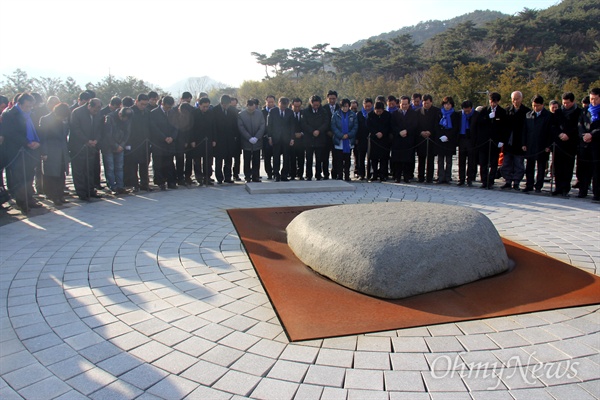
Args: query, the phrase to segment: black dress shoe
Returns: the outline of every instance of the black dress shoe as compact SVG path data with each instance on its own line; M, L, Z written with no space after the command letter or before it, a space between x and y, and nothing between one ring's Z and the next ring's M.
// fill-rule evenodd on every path
M300 176L298 179L298 180L303 181L304 179L304 177Z
M553 196L557 196L563 193L561 192L563 191L555 190L551 192L552 197Z
M310 177L308 177L304 180L308 181L312 181L312 178Z
M286 178L281 178L281 181L286 182L290 181L290 179Z
M235 182L231 179L227 179L229 180L224 180L225 183L233 183Z
M511 189L512 186L510 182L506 182L505 184L500 187L500 189Z
M88 201L91 199L87 196L81 195L77 197L79 198L79 199L83 201Z
M261 179L253 179L252 182L257 183L261 183L262 182Z
M166 191L167 189L166 185L164 184L160 184L159 187L161 191Z
M470 182L467 182L467 186L469 187L472 187L473 183L472 185L472 182L468 181Z
M240 179L239 175L234 175L234 177L233 177L235 181L241 181L241 177Z
M88 197L95 198L102 198L102 195L99 194L95 192L94 193L90 193L90 196Z
M275 181L277 182L281 181L281 180L280 176L275 176Z
M525 188L521 190L524 193L528 193L534 190L532 189L534 188L529 187L525 187Z
M520 184L518 183L514 183L513 186L513 190L521 191L520 190Z
M541 189L535 189L535 193L541 193Z
M588 194L587 192L581 192L581 190L577 196L579 198L586 198Z
M28 204L29 208L42 208L43 206L44 205L40 203L35 201L30 201Z
M483 189L487 189L488 186L486 184L482 184L480 188Z
M174 189L173 190L177 189L177 185L174 183L169 183L168 185L167 183L167 187L170 189Z

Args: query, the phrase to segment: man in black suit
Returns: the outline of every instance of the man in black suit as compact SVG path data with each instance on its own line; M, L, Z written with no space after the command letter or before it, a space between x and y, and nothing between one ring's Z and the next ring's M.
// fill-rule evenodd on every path
M392 122L392 159L395 182L399 183L403 177L405 183L409 183L414 171L414 166L415 150L414 145L417 132L417 113L410 106L410 99L407 95L400 98L400 109L391 114Z
M329 160L331 153L335 158L335 152L333 152L334 147L333 142L333 133L329 125L327 132L326 144L323 149L322 160L322 167L324 178L325 180L329 179ZM328 104L323 107L327 113L330 125L332 117L340 108L339 104L337 103L338 93L333 90L329 90L327 94L327 98ZM332 169L332 179L338 179L335 175L335 170ZM333 162L334 166L337 163Z
M291 147L290 166L290 179L294 180L296 177L300 180L304 180L303 176L304 172L305 150L304 136L301 125L302 107L302 101L299 97L292 100L292 105L291 109L293 114L293 134L292 138L294 142L293 146Z
M322 159L324 147L327 143L326 135L330 125L327 112L321 106L321 99L317 94L310 97L310 105L303 111L301 119L301 127L304 134L306 157L306 180L312 180L313 174L312 168L314 155L316 163L315 172L315 176L317 180L322 180L322 169L323 163Z
M514 91L511 95L511 99L512 105L506 109L508 117L509 133L508 139L503 148L503 162L501 172L506 181L500 189L510 189L511 187L515 190L520 190L520 183L524 176L525 172L525 162L524 153L522 150L522 133L526 115L531 110L522 103L523 97L521 91Z
M522 191L526 193L535 189L535 193L540 193L544 183L545 169L549 159L550 147L553 137L557 134L559 127L557 117L544 108L544 100L542 96L537 95L532 98L532 111L527 112L523 132L523 144L522 149L525 153L526 161L526 187ZM537 165L537 175L534 181L534 174Z
M88 103L77 108L72 112L71 116L69 142L69 149L71 157L73 180L76 192L80 199L88 201L90 197L99 198L102 196L96 193L94 180L95 172L95 160L99 149L98 144L102 137L104 122L100 114L102 103L99 99L93 98Z
M288 108L289 102L289 98L281 97L278 102L278 107L273 108L268 114L267 123L267 134L269 143L272 147L273 151L273 172L275 181L288 181L291 148L294 144L293 134L294 132L294 118L293 111ZM283 167L281 167L281 159L283 155Z
M174 98L170 96L164 96L160 106L153 109L150 113L150 118L152 145L153 162L154 172L154 180L161 190L166 190L167 186L171 189L177 189L175 167L173 162L173 158L175 154L175 143L178 133L176 126L171 123L172 118L170 114L174 105Z
M194 166L196 180L200 184L213 185L211 178L212 172L212 160L213 148L215 145L215 123L213 113L210 107L210 101L208 97L201 97L198 103L198 108L195 113L194 126L190 145L193 148L192 153L193 157L189 159L189 166L186 159L186 179L191 179L192 162Z
M220 104L214 107L212 111L215 119L215 140L216 144L214 148L215 152L215 175L219 184L225 183L233 183L232 176L232 167L234 155L238 149L239 132L237 119L238 115L237 109L230 106L231 102L231 98L227 95L223 95L220 100Z
M418 160L418 181L422 182L433 183L435 159L435 146L431 141L433 138L438 137L437 132L441 116L441 110L433 105L432 96L428 94L423 96L422 107L417 110L418 116L418 125L417 129L418 135L416 141Z
M151 191L149 184L149 176L148 169L150 158L150 152L148 139L150 134L150 111L147 109L149 100L146 94L142 93L137 96L137 100L132 108L133 114L131 121L131 130L130 135L125 147L124 172L124 180L125 186L132 186L135 193L140 190Z
M270 145L268 140L263 140L263 160L266 174L269 180L273 179L273 164L272 166L273 150L271 145ZM267 122L268 115L271 110L275 108L276 100L275 95L268 95L265 99L265 105L261 111L263 115L265 120L265 125Z
M489 106L481 110L478 120L477 128L476 145L479 150L478 156L479 160L482 189L492 189L498 168L498 162L500 150L504 144L508 139L509 130L508 115L505 109L499 106L501 98L499 93L494 92L489 94Z

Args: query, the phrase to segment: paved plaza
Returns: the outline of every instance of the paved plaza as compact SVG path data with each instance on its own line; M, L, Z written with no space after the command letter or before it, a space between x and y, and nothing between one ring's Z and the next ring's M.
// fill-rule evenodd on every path
M352 182L356 191L276 194L250 194L241 183L104 198L90 203L73 202L69 206L0 226L0 399L183 399L412 399L591 399L600 397L600 305L303 342L290 344L225 209L306 205L394 202L426 202L468 206L488 215L502 236L593 273L600 273L600 205L584 199L551 197L547 191L542 195L458 187L454 185L375 183ZM456 251L469 252L456 237Z

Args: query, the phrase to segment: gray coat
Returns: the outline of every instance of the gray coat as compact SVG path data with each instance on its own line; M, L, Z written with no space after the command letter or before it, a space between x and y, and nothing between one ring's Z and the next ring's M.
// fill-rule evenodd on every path
M242 150L251 151L256 151L263 148L263 138L265 131L266 124L262 113L257 110L250 114L246 109L238 115L238 126L240 134L241 144ZM259 140L254 144L249 141L251 137L255 137Z

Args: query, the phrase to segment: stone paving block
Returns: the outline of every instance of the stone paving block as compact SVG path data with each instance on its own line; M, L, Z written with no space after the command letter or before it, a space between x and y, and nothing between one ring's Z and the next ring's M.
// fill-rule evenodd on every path
M238 371L230 370L213 385L213 388L242 396L248 396L260 381L261 379L253 375L243 373Z
M321 396L321 400L346 400L348 395L347 390L347 389L338 388L330 387L324 387L323 392Z
M357 349L359 351L368 351L391 352L391 343L389 337L376 337L358 336Z
M192 392L186 397L186 400L204 400L208 399L215 400L227 400L232 398L232 394L225 392L220 391L204 386L200 385Z
M208 340L216 342L226 336L233 332L233 330L229 328L222 326L218 324L211 323L211 324L205 326L194 332L193 333Z
M2 355L2 361L0 364L0 375L22 368L31 364L37 363L37 361L28 351L24 350L8 355Z
M229 368L258 376L265 376L267 373L276 362L274 359L253 354L249 353L246 353L239 359Z
M229 367L231 365L243 355L243 352L226 346L218 345L210 350L203 354L202 354L200 358L206 361L214 363L225 367Z
M154 341L150 341L146 343L129 351L129 355L130 354L146 362L150 363L167 354L173 351L170 347L166 346L161 343Z
M62 344L64 342L53 332L25 340L22 342L28 350L33 353L49 348Z
M480 334L479 335L468 335L458 336L457 338L463 347L468 351L489 350L498 349L499 347L496 343L491 340L488 336Z
M219 365L200 360L195 364L182 373L181 376L206 386L211 386L226 373L228 369Z
M52 332L51 328L44 322L39 322L41 323L37 323L30 325L24 326L20 328L16 328L15 331L20 340L24 340L36 337L47 334Z
M425 338L427 345L432 352L437 353L442 352L459 351L464 351L463 347L457 339L458 338L447 336L442 336L440 337L431 337Z
M195 336L193 336L178 344L174 347L175 349L191 355L197 357L214 347L216 345L214 342Z
M143 363L140 359L128 353L121 353L106 359L96 365L114 376L119 376L126 372L131 370L135 368Z
M429 392L466 392L467 389L458 373L454 371L447 371L443 372L439 371L423 371L421 374L427 390Z
M390 370L390 358L388 353L378 352L364 352L358 351L354 353L354 368L359 369L386 370Z
M292 344L288 345L280 356L280 359L306 363L314 363L319 352L318 348L309 347L305 347L300 345Z
M426 393L406 392L389 392L389 396L390 400L430 400L430 396Z
M175 350L153 362L152 364L169 372L173 374L179 374L186 369L196 363L197 359L187 354Z
M110 341L112 343L116 346L125 351L128 351L148 343L150 339L144 335L136 331L130 331L122 335L111 338Z
M407 352L416 352L418 353L430 351L424 338L420 337L399 337L397 338L392 338L393 351L398 353Z
M354 356L354 352L346 350L342 350L334 349L323 348L319 352L316 362L316 364L321 365L325 365L341 367L348 368L352 367L353 363Z
M47 378L52 375L47 369L39 364L30 364L30 365L3 375L3 380L11 386L15 390L19 390L25 387Z
M208 325L210 322L203 319L194 315L189 316L173 322L171 325L180 329L186 332L190 333L201 328L202 327Z
M354 369L347 369L345 377L344 388L349 389L381 390L384 390L384 378L383 371Z
M234 331L229 335L219 341L219 344L225 345L239 350L244 351L256 344L261 338L241 332Z
M241 315L236 315L219 323L224 326L226 326L237 331L243 332L247 330L258 323L260 321Z
M278 360L273 366L269 372L268 371L267 377L275 379L284 380L294 382L302 382L308 370L309 366L308 364L294 362L282 360Z
M487 335L491 339L502 348L508 348L524 346L528 346L530 343L522 337L515 333L516 332L501 332L491 333Z
M428 370L429 366L423 354L413 353L391 353L389 354L392 367L393 370L404 371L413 371Z
M555 362L568 359L569 357L568 355L554 347L549 344L541 344L527 347L523 349L537 360L542 363L546 363Z
M270 340L262 339L253 346L248 349L248 352L256 354L267 357L278 358L281 353L285 350L286 345L283 343L277 342Z
M300 384L296 393L293 400L319 400L323 391L323 387L318 386L314 385L304 384Z
M143 394L143 391L136 387L128 383L118 380L106 386L91 394L89 397L94 400L101 400L124 399L134 399Z
M146 393L149 393L165 399L182 399L197 388L199 384L179 376L174 375L170 375L148 389Z
M67 392L71 389L68 384L53 376L19 390L19 393L23 398L30 399L38 398L43 399L48 399L57 397Z
M434 325L426 328L430 333L431 336L451 336L462 335L462 332L455 323L449 323L447 324Z
M546 389L538 388L531 389L520 389L508 391L515 400L554 400L554 397L547 392Z
M177 344L192 336L189 333L183 330L174 327L160 332L152 336L152 339L160 342L167 346L172 347Z
M149 364L143 364L139 366L120 376L120 379L133 385L140 389L145 390L163 379L169 374L163 370L153 366Z
M274 399L289 400L293 399L295 394L298 389L299 385L295 383L285 381L263 378L251 394L251 397L256 399L267 400Z
M66 383L78 391L86 395L88 395L94 392L116 380L114 376L99 368L92 368L66 381Z
M568 325L569 324L559 323L557 324L547 325L542 327L542 329L560 338L561 339L565 339L582 336L583 332Z
M422 377L420 373L415 371L384 371L385 390L388 391L417 392L422 392L425 390Z
M465 392L434 392L430 394L431 398L431 400L470 400L472 399L469 393Z
M346 370L342 368L316 365L310 365L303 383L343 388Z
M357 336L345 336L347 337L328 338L324 339L322 347L327 348L345 350L352 350L352 351L356 350L357 340Z

